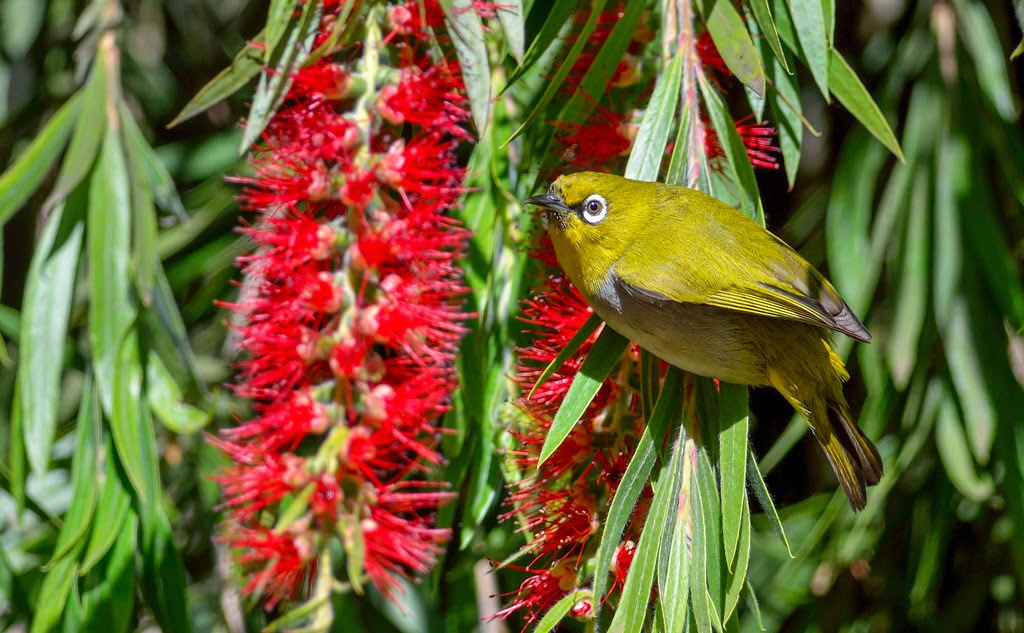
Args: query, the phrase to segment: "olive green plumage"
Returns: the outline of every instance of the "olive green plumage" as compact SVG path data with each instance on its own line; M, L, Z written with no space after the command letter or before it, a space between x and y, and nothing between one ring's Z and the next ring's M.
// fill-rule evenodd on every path
M549 233L560 264L582 295L611 327L668 362L688 371L740 384L773 386L806 418L854 509L864 508L867 486L879 482L883 465L874 446L853 423L840 385L849 377L841 361L831 348L826 330L835 330L867 343L870 335L833 286L792 248L735 209L699 191L667 184L635 181L608 174L583 172L560 176L545 194L529 198L526 202L544 207Z

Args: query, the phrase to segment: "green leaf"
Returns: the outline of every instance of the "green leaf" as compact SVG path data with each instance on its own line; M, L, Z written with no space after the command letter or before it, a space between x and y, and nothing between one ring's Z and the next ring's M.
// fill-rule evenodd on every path
M828 40L826 33L825 15L823 11L822 0L788 0L790 4L790 13L799 43L804 53L804 61L810 69L813 78L824 98L829 101L831 76Z
M624 172L625 177L637 180L652 181L658 180L680 95L683 54L676 54L657 81L645 112Z
M984 502L994 494L994 483L988 475L978 473L967 436L956 405L947 388L939 409L935 430L935 440L938 451L947 475L960 493L969 499L979 503Z
M563 82L586 45L596 26L607 0L594 0L590 10L590 14L569 51L562 59L558 69L547 83L545 88L541 95L531 107L520 125L503 144L506 145L521 134L524 130L533 125L540 116L557 93L563 89ZM564 26L564 17L562 22L558 23L556 32ZM531 57L528 50L527 58ZM556 9L562 6L556 4Z
M142 589L146 604L151 610L161 630L167 633L188 633L192 630L187 599L187 582L181 554L172 537L171 526L164 512L156 506L157 511L141 517L140 555L142 564L140 576Z
M504 0L495 6L496 13L501 24L504 40L507 44L513 57L521 65L524 59L525 39L524 18L522 0Z
M987 463L998 424L997 412L985 379L984 365L975 341L981 331L976 329L980 324L972 323L969 307L965 296L959 295L952 303L947 325L941 338L964 419L970 421L970 448L980 463Z
M777 29L767 0L751 0L747 3L752 11L761 33L774 55L774 58L784 70L787 74L791 74L787 61L782 49Z
M625 633L643 630L655 574L658 564L659 553L674 533L674 525L679 506L683 464L685 456L685 441L681 438L675 441L670 462L661 471L644 527L620 595L618 606L609 628L609 633Z
M155 416L170 430L178 434L185 435L197 432L206 426L212 418L211 413L203 411L184 402L180 387L156 353L148 353L146 372L146 399Z
M15 59L25 57L38 37L42 28L47 11L48 5L34 0L6 0L0 3L0 40L8 57Z
M108 416L112 413L113 385L117 356L122 341L137 312L130 296L130 273L131 207L127 169L124 156L116 130L108 128L97 164L91 178L87 216L88 230L88 254L91 293L89 307L89 332L93 365L101 403Z
M1001 47L1001 40L989 13L984 5L972 2L967 3L960 0L954 3L957 9L956 14L959 24L959 32L966 49L974 62L973 67L977 74L982 93L1006 121L1016 121L1018 117L1005 61L1005 55Z
M708 115L726 157L727 171L732 177L738 188L743 211L750 217L764 226L764 213L755 176L743 142L738 133L725 103L717 89L710 83L705 75L699 74L698 81Z
M116 466L115 450L109 438L105 445L106 450L103 483L97 502L96 509L91 526L90 537L81 561L80 573L84 575L108 552L125 524L130 508L131 497L124 488Z
M78 575L77 570L77 560L75 556L67 556L47 572L40 588L38 596L35 602L36 608L32 618L30 633L47 633L55 629L61 618L73 585Z
M123 340L117 355L113 386L113 400L109 423L120 462L136 493L141 506L160 503L159 468L154 430L148 410L143 404L143 368L141 364L137 331L132 329Z
M543 617L532 630L532 633L550 633L567 616L574 605L581 600L589 600L593 601L593 596L590 592L578 590L565 595L548 610Z
M729 577L725 598L724 619L727 623L735 613L738 605L740 593L747 584L747 570L750 562L751 546L751 525L749 504L744 490L738 542L734 568Z
M55 435L70 311L73 304L74 286L84 232L80 196L76 195L66 202L57 206L51 214L32 259L27 277L25 293L22 307L19 343L21 361L18 366L17 389L24 446L32 472L39 474L46 472Z
M711 36L720 55L731 72L748 88L759 96L763 96L765 92L765 74L757 50L740 14L729 0L716 0L706 19L706 27Z
M566 361L577 352L603 322L596 313L592 313L570 340L559 352L553 360L543 370L527 397L528 400L540 385L563 366Z
M119 109L124 135L131 200L132 217L136 220L133 224L132 262L135 272L135 284L142 302L146 306L151 305L155 273L155 268L159 265L157 245L157 225L156 210L153 201L155 184L150 177L150 168L144 155L151 152L129 111L122 103Z
M605 595L613 554L622 536L623 531L630 519L637 500L645 487L670 424L678 423L682 414L682 371L671 365L665 377L657 403L615 492L606 516L596 558L597 564L596 569L601 571L595 574L594 587L595 595ZM598 604L594 608L599 611L602 605Z
M582 416L614 366L619 362L629 343L628 339L606 326L594 343L589 354L572 383L552 422L538 459L538 468L544 463L565 439Z
M71 482L73 487L70 507L64 517L62 526L47 567L51 567L82 542L92 523L100 480L98 471L101 421L101 416L91 376L87 374L83 388L76 427L76 447L72 463Z
M691 578L690 592L692 612L700 632L716 631L721 633L722 629L721 621L713 605L708 584L709 569L714 563L709 561L709 552L715 551L708 541L709 532L712 528L708 524L708 519L719 516L716 507L712 513L711 507L715 504L707 503L704 498L706 487L700 483L701 478L713 477L713 473L702 472L706 465L710 468L710 463L706 458L706 451L700 450L705 456L705 460L696 464L691 485L692 504L691 514L693 518L692 530L692 549L689 574Z
M674 518L671 522L672 529L669 538L663 540L659 556L658 581L659 598L657 615L663 631L682 631L688 616L688 608L690 597L690 544L692 496L691 492L692 480L692 463L686 451L688 444L681 439L676 442L682 453L682 473L679 484L679 501Z
M478 136L484 136L490 118L491 98L491 77L487 45L480 17L476 11L472 0L442 0L441 4L452 40L460 65L460 72L467 94Z
M51 168L68 143L68 139L78 120L83 100L80 94L75 94L58 110L17 159L0 177L0 228L4 225L29 199L50 172Z
M293 73L306 62L310 54L314 38L319 28L322 6L320 2L306 2L299 18L288 23L287 36L283 44L274 50L274 56L269 66L273 66L273 72L265 72L261 75L253 97L238 154L244 153L261 134L284 99L291 85Z
M804 120L801 108L799 84L796 75L789 72L777 59L771 58L767 70L773 89L768 91L767 100L775 124L779 146L781 151L788 184L791 189L794 185L800 164Z
M232 95L256 77L264 66L260 49L255 45L262 42L264 34L260 33L253 39L253 43L248 43L238 52L230 65L223 70L194 95L186 105L166 127L172 128L201 113Z
M773 501L765 483L756 459L752 456L747 461L747 479L755 495L758 499L766 517L785 546L788 555L793 559L793 554L788 542L783 525Z
M99 56L95 60L88 80L82 90L80 111L75 119L76 126L73 132L54 187L43 206L44 212L65 198L82 181L92 168L108 125L108 70L103 57Z
M263 54L263 62L269 66L272 62L272 57L278 49L282 39L294 18L296 7L294 0L270 0L265 30L266 39Z
M849 65L839 52L832 48L829 68L829 87L836 98L866 129L898 158L901 162L905 161L900 145L887 121L868 91Z
M99 582L82 593L83 621L81 630L96 631L100 630L115 633L130 631L134 614L135 600L135 558L137 531L136 527L137 521L135 516L131 515L116 540L104 563Z
M724 383L720 383L719 436L719 466L722 512L723 540L726 564L732 570L734 561L741 537L741 526L744 516L748 513L746 491L746 468L748 441L748 392L745 386Z
M729 572L725 563L722 537L721 510L718 482L708 448L698 442L696 446L696 466L694 470L692 490L697 491L697 501L700 505L704 533L703 550L695 547L693 556L697 564L702 567L705 580L713 626L722 629L722 614L724 610L725 583ZM702 586L699 581L695 590Z
M578 7L578 3L568 0L557 0L552 3L532 3L530 19L534 19L533 13L546 10L548 11L544 22L540 30L531 42L518 67L512 72L507 81L506 88L515 84L523 75L527 71L533 68L543 57Z
M898 389L905 389L917 364L917 352L929 304L930 268L930 240L926 237L932 233L929 221L933 211L932 199L929 194L932 185L927 165L918 165L914 172L913 191L907 212L906 232L904 236L899 275L894 307L894 317L887 350L887 356L893 381Z

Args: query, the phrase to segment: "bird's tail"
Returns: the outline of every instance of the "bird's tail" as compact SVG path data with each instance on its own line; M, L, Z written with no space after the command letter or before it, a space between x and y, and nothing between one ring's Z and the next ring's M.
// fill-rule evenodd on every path
M825 453L829 463L844 491L852 510L862 510L866 503L866 487L879 483L883 470L883 464L875 446L852 421L839 381L832 390L827 388L815 393L798 393L795 385L777 372L768 371L772 384L807 420L811 430Z

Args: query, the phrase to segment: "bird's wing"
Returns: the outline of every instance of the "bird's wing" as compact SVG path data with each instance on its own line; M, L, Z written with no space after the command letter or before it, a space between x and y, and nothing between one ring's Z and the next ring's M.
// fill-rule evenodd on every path
M839 331L859 341L870 341L869 333L828 281L781 240L754 224L723 223L712 213L703 219L692 233L688 231L685 245L671 239L645 239L634 242L645 246L628 249L615 266L615 273L628 290L648 300L703 304L757 315L801 321ZM665 227L651 226L647 229L664 233Z

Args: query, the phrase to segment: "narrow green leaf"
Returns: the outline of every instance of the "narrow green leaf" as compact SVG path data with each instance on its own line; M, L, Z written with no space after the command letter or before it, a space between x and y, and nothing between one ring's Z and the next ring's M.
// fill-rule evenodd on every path
M519 65L524 61L525 39L524 17L522 0L504 0L495 6L497 16L501 24L504 40L507 44L513 57Z
M0 177L0 228L4 225L25 203L39 187L66 146L72 131L76 126L82 105L81 93L76 93L58 110L17 159Z
M169 429L175 433L183 435L194 433L200 430L208 424L212 417L211 412L205 412L184 402L180 387L156 353L147 353L146 382L146 400L154 415Z
M946 473L959 492L969 499L979 503L983 502L990 498L994 492L993 482L988 475L978 473L967 436L956 405L946 388L946 397L942 400L935 426L935 442Z
M589 600L593 601L593 595L585 591L575 591L565 595L548 610L543 617L532 630L532 633L550 633L567 616L574 605L581 600Z
M135 219L133 223L132 264L135 271L135 284L143 305L149 306L152 302L153 286L155 282L155 269L158 264L156 209L154 205L154 191L156 184L151 177L151 167L148 163L145 154L152 153L127 107L120 102L119 111L124 132L125 149L131 198L131 217Z
M36 41L42 29L49 5L31 0L6 0L0 4L0 42L9 59L17 59L27 56L32 46Z
M232 95L256 77L264 66L260 49L256 46L263 41L264 33L260 32L251 43L247 43L236 55L231 64L200 89L167 126L172 128L201 113Z
M752 456L747 461L747 479L758 500L767 519L785 546L789 556L793 559L793 554L788 542L783 525L773 501L765 483L756 459Z
M744 145L738 133L725 103L717 89L710 83L705 75L699 74L698 81L708 115L726 157L727 170L737 187L743 210L747 215L764 226L764 214L756 179Z
M767 0L750 0L747 4L751 8L761 33L774 55L774 58L784 70L787 74L791 74L787 61L782 49L777 29ZM762 59L767 59L767 57L762 57Z
M641 348L640 367L640 388L643 420L651 420L656 403L660 379L660 360L653 354L645 349Z
M306 2L299 18L288 23L287 37L282 45L274 50L274 58L268 66L273 66L273 72L264 72L260 77L247 118L239 153L244 153L261 134L284 99L291 84L294 71L303 65L309 56L320 21L323 5L319 2Z
M528 47L519 66L512 72L507 81L506 88L516 83L526 71L531 70L543 57L578 7L578 3L570 0L558 0L550 3L532 3L530 19L534 18L533 14L539 11L548 11L543 24Z
M718 482L709 450L698 442L696 453L697 464L695 469L692 489L698 491L698 501L700 505L704 534L704 550L694 549L694 557L704 570L713 626L721 631L723 621L721 616L724 611L725 583L728 576L728 571L724 557L721 518L721 505ZM699 590L700 584L694 589Z
M608 35L589 64L576 89L558 112L556 119L563 122L585 122L602 95L608 92L609 86L617 68L622 61L635 34L646 7L643 3L627 3Z
M83 616L82 630L118 633L131 631L135 601L135 557L137 534L137 517L130 515L123 530L118 534L115 542L104 563L100 581L83 592L82 596Z
M490 118L491 100L491 74L487 47L481 19L476 11L472 0L441 0L448 28L460 65L460 73L465 87L478 136L484 136Z
M941 338L964 419L970 421L970 448L980 463L987 463L998 426L996 408L986 383L983 362L975 343L979 324L972 323L970 311L966 297L960 294L952 304L947 326Z
M679 503L676 508L670 537L663 541L659 559L658 591L659 589L658 613L662 630L668 632L683 631L688 615L688 608L690 597L690 536L692 529L692 521L691 510L693 497L691 493L692 479L692 463L687 452L688 443L681 438L676 444L681 446L682 456L679 494Z
M868 91L849 65L839 52L832 48L829 68L829 87L836 98L866 129L898 158L901 162L905 161L900 145L887 121Z
M902 243L900 269L894 307L894 317L888 343L887 354L892 378L897 388L905 389L917 364L917 352L929 304L930 268L930 241L927 236L931 235L930 216L934 213L930 190L932 186L928 165L917 165L914 173L912 195L907 212L906 231Z
M751 526L749 505L744 489L737 553L734 567L728 581L725 599L725 606L723 619L728 622L736 612L740 594L747 584L747 570L749 565L751 549Z
M108 416L112 410L113 383L118 350L126 332L135 317L136 311L129 293L130 273L131 207L127 169L124 156L116 129L108 128L96 167L91 178L87 216L88 230L88 256L90 276L89 333L93 365L101 403Z
M722 512L723 543L726 563L729 569L733 569L733 564L741 537L741 525L747 509L746 486L746 467L748 443L748 392L745 386L724 383L720 383L719 436L719 466Z
M708 528L706 522L708 511L702 499L704 492L698 482L698 478L706 476L710 473L700 473L702 466L699 462L694 470L691 491L693 499L691 514L693 518L692 530L692 547L690 559L690 597L693 616L700 632L705 633L713 630L721 633L722 625L713 607L708 585L708 573L709 569L708 554L709 549L707 540ZM696 446L690 442L689 446Z
M679 505L685 444L684 439L678 439L674 444L671 460L660 473L649 512L623 587L616 612L608 629L609 633L625 633L643 630L655 574L658 564L659 553L674 532L674 524Z
M88 80L82 90L80 111L75 119L75 126L54 187L43 206L44 210L48 210L64 198L81 183L94 164L108 123L107 103L108 91L108 72L103 56L98 56L95 60Z
M167 633L188 633L192 630L187 598L187 581L183 563L179 549L173 541L170 523L162 510L157 507L157 511L141 517L140 553L142 566L140 575L142 591L147 605L151 610L161 630Z
M624 529L629 521L636 503L647 482L656 460L659 449L670 425L680 422L682 411L682 371L671 365L667 373L653 413L636 447L612 500L606 516L596 559L597 563L594 584L595 595L605 595L613 554L620 541ZM598 604L594 608L599 612L602 606Z
M524 130L531 126L542 114L556 94L563 88L563 82L586 45L596 26L607 0L594 0L590 10L590 15L567 54L561 59L559 68L550 79L539 99L533 104L520 125L504 143L505 146L521 134ZM559 31L564 25L564 20L557 25Z
M73 489L70 507L64 517L60 531L50 559L46 566L52 567L84 539L92 523L100 480L98 471L101 421L101 416L91 376L87 374L83 388L75 430L76 434L76 447L72 463L71 480Z
M296 3L292 0L270 0L265 31L266 38L263 53L263 62L267 65L272 64L272 57L277 50L290 24L295 19Z
M1018 117L1005 61L1005 55L1001 45L1001 40L987 8L981 4L960 1L955 2L960 35L965 46L974 63L973 67L977 73L978 82L984 95L1006 121L1016 121Z
M765 90L765 73L753 41L740 14L729 0L716 0L706 19L706 27L711 36L720 55L729 69L745 86L758 95L763 97Z
M637 180L652 181L658 180L680 95L683 54L676 54L658 79L646 110L624 172L625 177Z
M799 167L803 134L803 114L799 109L801 105L798 79L794 73L790 73L776 58L771 58L767 70L773 90L768 91L767 100L777 132L777 136L789 187L793 188Z
M77 560L75 556L67 556L47 572L40 588L38 597L35 602L37 606L32 618L30 633L48 633L55 630L64 612L72 586L78 576L77 569Z
M131 330L123 340L118 352L113 383L113 403L109 424L121 463L136 493L141 506L159 503L159 468L155 435L148 409L144 404L143 383L144 368L141 363L137 330Z
M589 354L572 383L552 422L538 459L538 468L544 463L565 439L582 416L612 369L620 360L628 345L628 340L610 328L605 328L594 343Z
M596 313L592 313L570 340L559 352L556 356L544 369L528 395L527 400L531 397L538 387L560 369L569 358L573 356L603 322Z
M830 62L828 41L826 30L825 16L823 11L822 0L788 0L790 4L790 12L799 42L804 54L804 61L810 69L813 78L825 100L830 102Z
M85 575L110 549L125 523L129 512L131 499L128 491L124 488L116 468L115 450L109 438L105 445L106 450L103 483L97 502L87 546L81 560L80 574Z
M18 366L17 389L24 446L32 472L39 474L46 472L56 428L69 318L73 300L74 287L84 231L81 209L81 196L76 195L66 202L57 206L51 214L33 256L28 273L22 309L19 342L21 361Z

